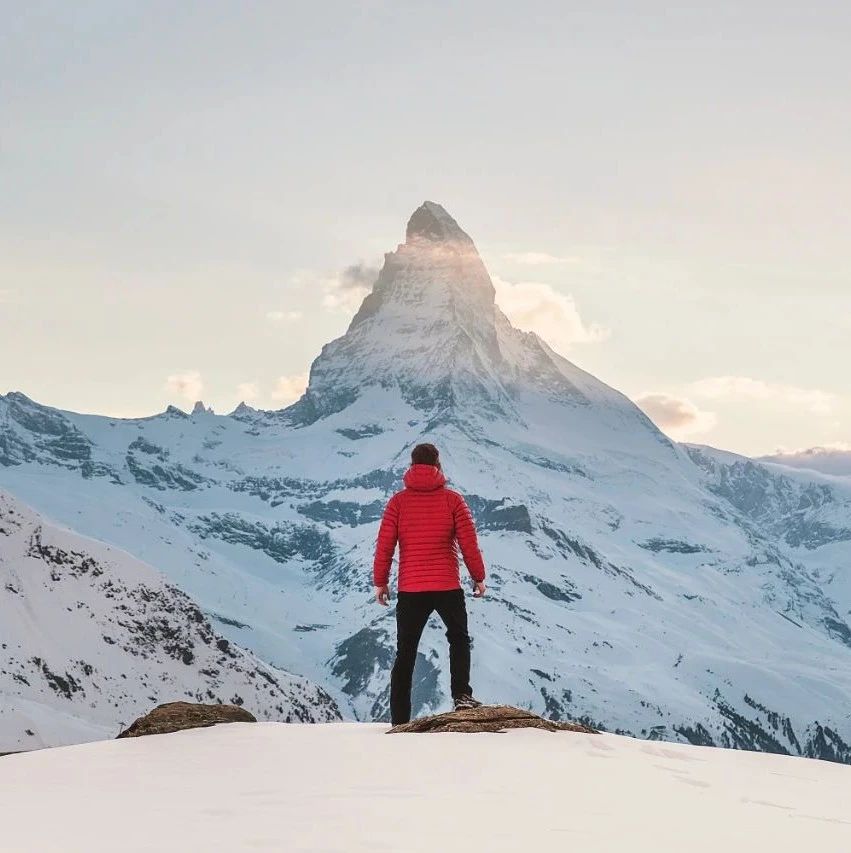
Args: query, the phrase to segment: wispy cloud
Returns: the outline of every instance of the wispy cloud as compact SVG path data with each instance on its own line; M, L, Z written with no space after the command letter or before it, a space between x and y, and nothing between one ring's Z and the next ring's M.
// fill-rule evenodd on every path
M260 395L260 390L259 383L255 381L249 381L238 384L237 389L237 395L240 401L244 401L247 402L256 400Z
M851 443L839 441L813 447L793 450L778 448L775 453L764 458L768 460L795 467L812 469L826 473L841 476L851 476Z
M165 386L168 391L190 401L196 401L200 399L204 387L201 375L197 370L190 370L181 373L173 374L167 377Z
M720 376L706 378L691 384L690 389L695 395L717 400L748 400L779 403L785 405L804 408L816 415L829 415L833 413L838 403L838 395L816 388L807 388L781 383L775 383L743 376Z
M782 446L777 447L774 452L775 455L797 456L816 455L820 455L837 452L838 453L851 453L851 443L842 441L837 441L833 442L829 442L816 446L792 449Z
M522 252L506 253L504 256L505 259L518 264L535 266L577 263L579 259L574 257L562 256L557 256L546 252L530 251Z
M526 331L534 331L557 351L567 352L576 344L596 343L608 339L611 333L609 329L597 323L588 323L581 316L573 297L560 292L548 284L536 282L523 282L513 283L493 276L497 303L514 325Z
M678 440L694 435L708 432L717 425L717 417L714 412L702 410L689 399L658 392L649 392L638 397L635 402L657 426L672 437Z
M336 276L326 279L323 284L324 293L323 306L330 310L341 311L351 315L357 310L365 297L370 291L377 278L379 272L378 268L362 263L358 263L349 266L343 270Z
M275 310L266 312L266 319L274 323L286 323L298 321L303 318L303 312L296 310Z
M271 398L276 402L285 405L295 402L305 392L308 382L310 376L306 373L292 375L279 377L276 382L271 394Z

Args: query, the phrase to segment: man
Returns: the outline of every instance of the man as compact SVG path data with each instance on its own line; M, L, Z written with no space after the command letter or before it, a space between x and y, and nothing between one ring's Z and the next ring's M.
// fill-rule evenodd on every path
M388 605L390 568L397 542L400 546L397 611L397 652L391 675L390 703L392 725L410 721L412 679L419 640L431 613L436 610L444 623L450 650L451 690L456 710L475 707L481 704L473 698L470 683L470 643L464 594L459 577L458 546L474 583L474 598L485 595L485 569L470 511L461 495L445 487L446 479L442 472L437 448L431 444L419 444L412 450L410 468L404 476L405 489L393 495L386 507L378 535L373 571L376 599L380 605Z

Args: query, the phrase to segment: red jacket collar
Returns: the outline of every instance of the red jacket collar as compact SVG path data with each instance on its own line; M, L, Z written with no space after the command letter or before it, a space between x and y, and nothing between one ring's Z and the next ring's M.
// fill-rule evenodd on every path
M404 476L403 481L406 488L419 491L433 491L446 485L446 478L440 469L432 465L418 464L414 464L409 469Z

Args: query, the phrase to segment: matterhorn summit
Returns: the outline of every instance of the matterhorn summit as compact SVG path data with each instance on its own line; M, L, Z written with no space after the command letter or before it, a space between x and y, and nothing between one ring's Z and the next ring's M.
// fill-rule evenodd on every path
M399 489L412 446L423 440L438 444L450 484L465 496L476 518L489 579L489 596L469 604L477 697L646 738L754 749L851 762L851 580L851 481L671 441L626 397L561 356L535 334L515 329L496 304L493 284L473 241L441 205L427 201L415 210L344 335L324 346L311 366L308 389L296 404L272 413L241 406L224 417L207 410L124 421L56 410L16 392L0 398L0 486L56 524L126 552L155 569L194 601L213 629L248 654L328 692L346 717L385 721L395 633L392 612L373 604L370 569L379 519L388 497ZM450 700L443 632L434 624L424 630L414 681L414 713L444 710ZM67 702L7 721L8 741L20 743L34 725L56 733L74 713L77 723L94 715L87 698L73 693ZM14 654L60 673L63 658L47 658L42 636L22 622ZM43 600L16 601L37 615ZM0 529L0 564L6 542Z
M397 395L429 424L450 420L470 426L473 413L484 419L524 423L524 415L518 405L523 395L532 392L573 407L588 405L592 401L613 407L659 437L658 432L629 401L565 360L534 334L516 330L496 304L493 284L473 241L442 206L428 200L413 212L407 225L405 242L385 255L385 261L371 292L367 295L344 336L327 345L311 367L308 391L291 412L296 423L306 424L347 408L366 395L369 410L375 407L375 388ZM382 411L387 404L386 393L378 408Z
M475 403L496 414L505 415L511 410L510 396L505 384L507 372L497 335L494 287L471 239L441 206L427 201L410 216L404 243L385 255L384 264L373 287L343 337L327 345L311 367L309 387L296 412L305 423L338 411L374 387L393 388L413 409L432 416L448 415L458 402Z
M472 240L460 227L451 215L439 204L426 200L419 208L413 212L408 222L406 230L406 243L427 242L438 244L454 243L460 250L465 246L475 252Z

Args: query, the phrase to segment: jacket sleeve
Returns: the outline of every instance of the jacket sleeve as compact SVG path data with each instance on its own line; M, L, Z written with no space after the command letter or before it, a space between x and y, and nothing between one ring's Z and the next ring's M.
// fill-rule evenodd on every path
M486 572L482 555L479 546L475 527L471 513L462 496L456 495L453 511L456 537L469 573L474 581L481 582L485 580Z
M386 586L389 582L391 564L398 539L398 502L395 496L387 503L382 519L377 538L373 568L373 582L376 587Z

